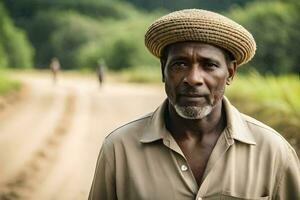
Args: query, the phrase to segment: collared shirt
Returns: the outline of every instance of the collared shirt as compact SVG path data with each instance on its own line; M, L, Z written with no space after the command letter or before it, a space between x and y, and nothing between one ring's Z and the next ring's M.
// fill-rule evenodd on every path
M227 126L219 137L206 166L201 185L199 187L184 155L176 142L165 126L164 117L166 106L166 101L153 113L125 125L115 130L105 139L100 152L89 198L91 200L208 200L230 199L262 200L272 199L279 200L300 200L300 165L296 153L284 138L274 130L260 122L241 113L230 104L225 97L223 103L226 112Z

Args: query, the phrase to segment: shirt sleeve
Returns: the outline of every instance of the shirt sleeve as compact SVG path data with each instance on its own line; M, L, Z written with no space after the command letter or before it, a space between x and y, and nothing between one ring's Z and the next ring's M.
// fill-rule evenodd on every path
M107 154L107 148L105 142L104 142L101 148L97 162L95 173L93 181L89 195L89 200L117 200L116 192L115 188L114 167L112 160L112 158L108 159Z
M285 167L279 183L278 186L277 192L275 194L275 199L278 200L294 200L298 199L300 200L300 167L299 158L298 158L296 153L293 149L289 148L287 154L287 156L286 163L282 163L286 166Z

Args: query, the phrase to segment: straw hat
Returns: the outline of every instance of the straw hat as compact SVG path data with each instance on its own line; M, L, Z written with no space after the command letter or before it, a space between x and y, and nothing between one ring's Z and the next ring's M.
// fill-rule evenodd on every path
M236 60L238 65L244 64L251 60L255 53L256 45L254 38L245 28L228 18L217 13L209 11L197 9L186 9L184 10L176 11L162 17L151 24L145 35L145 45L154 56L160 58L163 48L172 43L187 41L197 41L206 43L221 47L232 53Z

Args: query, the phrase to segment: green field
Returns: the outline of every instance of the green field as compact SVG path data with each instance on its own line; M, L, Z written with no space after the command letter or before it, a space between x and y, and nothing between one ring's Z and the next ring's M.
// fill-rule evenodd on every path
M6 72L0 71L0 96L6 95L10 93L11 92L19 90L21 87L21 83L16 80L12 79L10 75Z

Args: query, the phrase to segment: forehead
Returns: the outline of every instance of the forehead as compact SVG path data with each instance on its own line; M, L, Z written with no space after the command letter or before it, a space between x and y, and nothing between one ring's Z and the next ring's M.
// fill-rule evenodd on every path
M178 42L180 43L175 43L168 46L166 54L167 52L168 57L172 58L173 57L195 57L193 56L208 58L225 61L224 51L220 48L206 43L196 42Z

